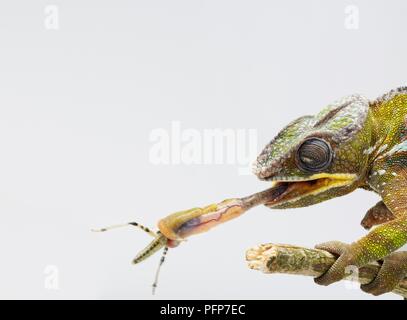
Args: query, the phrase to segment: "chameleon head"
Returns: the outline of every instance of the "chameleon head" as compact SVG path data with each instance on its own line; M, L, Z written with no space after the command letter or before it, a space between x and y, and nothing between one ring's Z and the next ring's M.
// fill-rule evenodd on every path
M212 204L203 208L194 208L187 210L174 213L162 219L158 223L158 227L161 233L168 239L169 243L173 242L177 244L181 241L192 235L202 233L207 231L215 226L237 217L241 215L245 211L245 207L240 199L229 199L217 204Z
M285 208L302 207L310 205L349 193L361 185L361 182L366 174L366 165L373 148L367 149L371 141L370 131L372 124L369 115L369 102L360 95L352 95L330 105L314 116L304 116L292 122L279 133L276 138L269 143L260 154L254 164L254 172L261 180L272 181L276 185L284 185L286 190L278 197L271 199L266 205L273 208Z

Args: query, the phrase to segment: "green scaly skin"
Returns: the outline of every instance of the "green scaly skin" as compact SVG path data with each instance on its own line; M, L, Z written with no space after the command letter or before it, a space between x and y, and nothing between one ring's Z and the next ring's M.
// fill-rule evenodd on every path
M347 194L358 188L362 188L377 193L383 200L369 210L362 222L363 226L368 229L376 225L366 236L348 245L337 241L328 242L317 246L339 256L336 262L324 275L314 280L317 284L328 285L342 279L346 268L350 266L360 267L370 262L380 260L384 263L374 282L362 286L362 290L377 295L391 291L407 273L407 252L394 252L407 243L407 87L393 90L374 101L370 101L358 95L347 97L327 107L315 116L307 116L297 119L281 131L274 140L269 143L260 154L254 166L254 173L262 180L273 181L277 184L289 183L290 189L279 199L265 204L269 207L279 209L309 206L329 199ZM330 145L332 157L326 167L315 170L310 170L299 164L299 149L305 141L316 137ZM307 164L320 156L321 152L317 150L316 155L311 150L311 160L304 156L301 161Z

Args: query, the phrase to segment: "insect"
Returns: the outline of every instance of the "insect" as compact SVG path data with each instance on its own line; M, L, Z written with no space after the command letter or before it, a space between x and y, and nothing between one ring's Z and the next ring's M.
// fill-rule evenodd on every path
M132 262L133 264L137 264L145 260L164 247L163 253L160 260L158 268L156 272L155 279L153 285L152 294L155 294L155 290L157 286L158 282L159 273L162 265L164 263L168 248L172 248L178 246L179 242L166 238L160 231L154 232L148 228L136 222L131 222L123 224L118 225L114 225L104 228L91 230L97 232L103 232L115 229L129 226L133 226L138 228L144 231L155 239L146 247L136 255Z
M175 248L182 242L192 235L206 232L213 227L235 218L255 206L269 202L281 195L287 188L287 184L279 184L268 189L243 198L226 199L219 203L215 203L199 209L199 207L173 213L162 219L158 223L158 231L154 232L149 228L142 225L137 222L131 222L123 224L115 225L99 229L93 229L94 232L104 232L109 230L131 226L138 228L142 230L154 238L146 247L137 254L132 263L137 264L147 259L163 248L163 252L157 269L152 287L152 294L154 294L158 284L158 280L161 268L165 260L169 248Z

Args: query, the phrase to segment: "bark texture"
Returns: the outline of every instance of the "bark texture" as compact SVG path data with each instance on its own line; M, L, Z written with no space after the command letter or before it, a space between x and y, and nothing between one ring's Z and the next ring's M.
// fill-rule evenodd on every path
M296 246L281 244L264 244L248 249L246 253L246 259L248 263L248 268L260 271L264 273L279 273L300 275L316 277L322 275L336 260L335 256L326 251L315 249L310 249ZM358 269L356 268L349 268L346 273L344 280L350 280L365 284L371 282L376 276L380 268L379 263L373 263ZM407 299L407 278L406 276L392 292L401 296Z

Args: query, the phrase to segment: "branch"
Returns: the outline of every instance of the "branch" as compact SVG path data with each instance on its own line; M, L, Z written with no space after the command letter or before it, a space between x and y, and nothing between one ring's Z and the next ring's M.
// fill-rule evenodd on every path
M258 246L248 249L246 253L246 259L249 268L267 273L279 273L300 275L317 277L326 272L335 261L336 257L325 250L311 249L289 245L277 244L263 244ZM353 275L351 270L347 270L344 280L350 280L365 284L371 282L376 276L380 268L379 263L372 263L358 269L358 276ZM405 277L392 292L407 298L407 277Z

